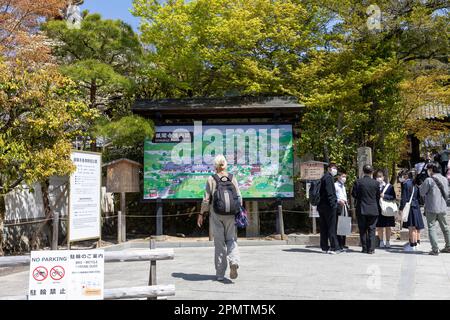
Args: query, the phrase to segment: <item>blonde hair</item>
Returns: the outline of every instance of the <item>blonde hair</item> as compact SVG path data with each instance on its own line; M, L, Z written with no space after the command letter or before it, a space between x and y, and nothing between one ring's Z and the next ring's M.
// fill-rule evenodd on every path
M226 170L227 166L227 162L226 158L222 155L217 155L214 160L214 164L217 171L221 171Z

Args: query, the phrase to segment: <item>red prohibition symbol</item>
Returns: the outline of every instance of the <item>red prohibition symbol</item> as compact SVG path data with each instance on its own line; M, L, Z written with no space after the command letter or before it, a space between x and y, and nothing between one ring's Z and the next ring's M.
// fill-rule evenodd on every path
M48 275L48 272L46 268L42 266L39 266L34 269L32 274L34 279L37 281L42 281L46 279Z
M61 266L54 266L50 271L50 277L54 280L60 280L64 277L65 273L65 271L63 267Z

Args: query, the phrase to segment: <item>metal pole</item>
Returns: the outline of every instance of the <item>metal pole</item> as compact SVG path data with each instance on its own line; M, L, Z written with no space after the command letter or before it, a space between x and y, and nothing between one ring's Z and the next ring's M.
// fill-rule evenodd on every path
M58 250L58 240L59 222L59 213L58 213L54 211L53 214L53 220L52 243L52 250Z

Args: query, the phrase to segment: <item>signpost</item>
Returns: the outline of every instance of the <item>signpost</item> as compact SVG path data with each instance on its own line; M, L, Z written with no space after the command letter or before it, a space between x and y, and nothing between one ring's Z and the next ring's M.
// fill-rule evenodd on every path
M300 174L301 180L306 180L306 198L309 199L309 191L311 184L310 182L316 180L320 180L324 173L324 165L327 163L316 161L307 161L300 164ZM316 206L310 205L309 216L312 220L313 235L317 233L317 227L316 220L319 216Z
M73 151L71 157L72 160L76 166L76 171L71 175L70 180L69 213L69 222L68 241L71 242L92 239L101 239L101 154L97 153L78 151Z
M103 299L104 285L104 250L62 250L60 251L32 251L30 265L29 288L28 295L30 300L92 300Z

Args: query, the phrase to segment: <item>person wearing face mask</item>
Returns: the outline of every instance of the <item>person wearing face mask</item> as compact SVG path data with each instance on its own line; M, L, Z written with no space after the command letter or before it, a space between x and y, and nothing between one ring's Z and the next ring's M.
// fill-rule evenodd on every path
M380 213L378 217L377 226L376 224L378 236L380 240L379 247L382 248L390 248L391 227L395 227L395 216L387 217ZM389 201L396 200L396 196L394 188L391 184L385 182L384 174L382 170L377 170L374 175L374 179L375 178L379 184L380 194L381 199ZM384 233L385 239L384 241L383 233Z
M436 163L429 163L427 167L429 178L425 179L424 183L420 186L420 193L423 198L424 196L425 204L425 213L427 221L430 242L432 249L429 255L438 255L439 252L446 253L450 253L450 229L447 224L446 217L447 205L446 201L449 196L449 188L447 180L441 173L440 165ZM435 227L438 222L444 236L446 247L439 251Z
M320 192L320 200L317 208L319 212L320 238L320 244L321 248L324 253L334 254L343 252L342 248L340 248L337 237L337 200L335 186L333 177L337 175L337 165L331 162L328 166L327 172L321 177Z
M380 198L380 192L379 185L372 177L374 171L372 165L364 165L363 170L364 176L357 180L352 190L352 195L356 202L356 213L358 221L358 226L363 253L374 254L376 245L375 238L376 225L381 209L379 202Z
M418 186L414 182L414 171L402 170L399 174L399 181L401 184L401 198L399 210L400 210L399 214L401 215L406 203L412 199L409 213L407 222L404 222L402 226L404 228L408 228L409 232L409 243L406 244L404 248L405 251L417 251L419 240L420 230L424 229L424 225L422 215L420 211L419 196L420 198Z
M337 206L337 215L339 216L344 214L344 207L348 208L348 203L347 194L345 186L346 179L347 177L346 172L342 171L337 174L338 178L335 184L336 193L338 205ZM348 249L349 248L345 245L346 241L346 237L344 236L337 235L337 237L340 248L344 249Z

